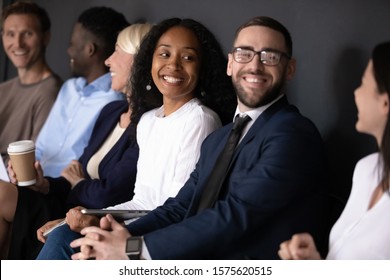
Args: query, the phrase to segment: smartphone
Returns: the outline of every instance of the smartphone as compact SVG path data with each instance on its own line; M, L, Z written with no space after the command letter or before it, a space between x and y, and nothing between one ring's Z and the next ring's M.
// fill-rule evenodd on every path
M120 220L121 221L140 217L144 216L150 212L149 210L129 210L99 209L83 209L82 208L81 213L85 214L94 215L98 217L102 217L106 215L107 214L111 214L116 220Z

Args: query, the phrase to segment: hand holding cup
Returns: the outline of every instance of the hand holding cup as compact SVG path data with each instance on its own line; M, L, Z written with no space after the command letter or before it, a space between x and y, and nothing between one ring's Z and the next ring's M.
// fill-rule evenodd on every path
M8 170L10 174L11 181L15 181L16 177L18 187L19 186L28 186L32 185L36 183L36 174L34 165L35 159L35 145L33 141L29 140L24 140L10 143L7 150L10 157L11 164L9 166Z

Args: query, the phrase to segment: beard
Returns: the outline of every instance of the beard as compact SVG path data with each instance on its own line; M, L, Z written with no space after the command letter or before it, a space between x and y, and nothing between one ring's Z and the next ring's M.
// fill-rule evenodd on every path
M283 93L285 85L285 80L286 72L284 72L281 78L270 88L264 92L255 92L254 89L252 94L245 90L237 80L233 80L233 84L235 88L238 100L244 105L249 108L257 108L265 105L273 101ZM241 76L245 73L238 73L237 77Z

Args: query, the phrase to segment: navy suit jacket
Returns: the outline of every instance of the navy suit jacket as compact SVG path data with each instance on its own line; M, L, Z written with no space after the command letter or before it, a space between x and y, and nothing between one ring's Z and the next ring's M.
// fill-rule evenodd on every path
M113 130L120 119L121 114L127 111L128 107L127 101L115 101L106 105L102 110L96 122L88 144L79 160L82 166L86 180L81 181L71 190L69 182L64 177L54 178L48 177L50 184L50 195L65 198L66 208L70 208L79 205L88 208L102 208L118 204L132 199L133 195L139 151L138 145L136 139L136 124L131 123L117 142L100 162L98 170L100 179L91 179L88 174L86 168L89 160L98 150Z
M328 204L325 170L326 166L323 144L321 137L313 123L301 115L298 110L287 102L287 98L283 97L262 113L252 126L237 148L223 187L224 191L213 207L196 214L197 207L205 184L217 158L227 139L232 123L210 134L202 145L200 158L193 173L176 197L168 199L165 204L144 217L126 226L132 235L143 235L152 259L278 259L277 251L281 242L290 238L294 233L306 231L312 233L317 243L327 239L325 227L327 222Z

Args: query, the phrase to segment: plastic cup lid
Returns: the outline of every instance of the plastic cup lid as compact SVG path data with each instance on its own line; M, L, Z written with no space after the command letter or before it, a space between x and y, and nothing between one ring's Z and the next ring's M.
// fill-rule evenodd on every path
M13 142L9 144L8 149L7 148L8 153L17 153L29 151L35 149L35 145L33 141L29 140L23 140L21 141Z

